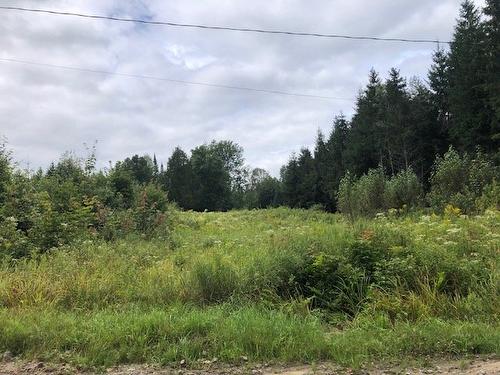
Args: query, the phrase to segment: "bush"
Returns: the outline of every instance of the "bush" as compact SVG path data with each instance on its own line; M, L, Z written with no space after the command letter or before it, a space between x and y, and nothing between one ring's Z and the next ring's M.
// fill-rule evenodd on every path
M12 259L17 259L29 255L34 249L33 245L30 242L25 233L17 229L17 220L13 217L8 217L4 219L0 218L0 260L4 257Z
M434 209L441 211L448 203L459 208L465 212L471 212L476 210L476 200L481 197L485 188L491 184L498 175L498 171L491 161L487 159L485 155L478 150L472 159L468 154L461 155L451 147L443 157L438 157L434 164L430 179L431 185L431 190L428 196L429 203Z
M166 213L168 201L167 200L167 195L163 191L153 184L149 184L140 190L137 195L135 201L135 205L133 210L136 228L139 232L148 236L152 235L155 231L165 223L167 218Z
M355 185L356 181L355 177L348 171L341 180L337 196L337 207L340 212L347 215L352 220L355 216L357 214Z
M379 168L370 170L358 179L355 179L351 174L347 173L341 181L339 189L337 204L339 211L348 215L351 219L358 216L370 216L390 208L417 207L420 203L423 192L423 188L415 173L410 169L402 171L395 176L389 179L385 175L383 170L380 166Z
M385 209L384 195L386 180L382 167L370 170L357 181L355 191L357 200L358 214L371 216Z
M0 211L1 209L1 205L5 203L7 191L11 177L12 171L11 161L11 157L9 152L6 148L5 144L0 143Z
M480 210L480 211L484 211L488 209L493 209L500 210L500 183L495 179L493 182L485 186L483 189L482 195L476 200L476 208Z
M423 188L416 174L411 169L407 169L398 173L398 174L386 182L385 191L385 201L386 207L391 208L416 207L420 206L423 193Z
M365 272L360 268L350 263L350 261L342 256L327 254L322 252L318 254L309 254L307 263L294 274L291 279L297 292L303 297L311 299L313 307L325 309L330 312L340 312L353 316L361 309L362 305L366 298L368 282Z

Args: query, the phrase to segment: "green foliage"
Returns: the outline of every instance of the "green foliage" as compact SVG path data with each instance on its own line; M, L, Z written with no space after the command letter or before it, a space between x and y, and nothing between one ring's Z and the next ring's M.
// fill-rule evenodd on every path
M358 179L354 178L350 173L347 173L342 180L339 189L337 205L340 212L347 214L351 219L358 216L371 216L389 209L400 209L419 206L423 195L423 188L416 175L412 170L403 170L391 178L387 178L380 166L378 169L372 170Z
M439 210L450 204L467 212L474 211L476 200L483 194L483 190L498 177L498 170L484 154L478 151L472 159L467 153L461 156L451 147L448 152L442 157L438 157L435 162L431 176L431 190L428 197L431 206Z
M423 188L416 174L411 169L407 169L400 172L386 182L385 191L385 203L386 207L399 209L405 207L418 207L421 205L423 196Z
M3 205L6 199L7 190L9 185L10 180L12 171L11 161L11 157L10 152L6 149L6 145L2 143L0 146L0 208L2 204Z
M34 249L33 244L29 241L27 236L22 231L18 229L18 223L14 217L3 218L0 222L0 258L5 257L8 259L17 259L30 254Z
M490 151L496 151L499 143L493 138L498 129L494 124L494 111L490 101L491 92L488 92L489 82L487 82L490 59L495 59L488 50L485 42L487 38L484 22L481 18L481 12L472 1L466 0L462 4L458 21L456 25L448 61L449 67L449 84L447 92L449 100L450 110L452 115L449 133L454 145L463 152L473 152L476 146L480 146L484 149Z
M133 211L137 230L141 233L150 236L160 228L165 229L164 225L167 221L166 212L168 207L167 194L155 185L150 184L141 189L137 194L135 206Z
M309 150L304 148L297 157L293 156L292 157L287 165L282 168L281 175L283 186L284 199L286 204L291 207L308 208L315 204L317 194L316 187L318 177L313 156Z
M339 312L354 316L359 312L366 297L367 289L366 276L362 269L351 263L341 256L320 253L310 255L308 260L304 267L299 270L293 279L295 287L300 294L307 298L311 298L313 307L325 309L331 312Z
M198 263L194 265L193 272L194 283L197 287L200 300L206 303L220 303L226 301L235 294L238 288L238 278L232 266L225 261L221 257L217 256L215 258L208 261Z
M163 362L217 357L221 360L237 360L244 355L251 360L308 360L330 359L357 366L373 359L413 356L490 353L498 348L498 310L498 211L490 210L479 216L462 217L451 212L444 216L414 214L405 216L381 215L371 220L362 219L349 223L340 216L317 211L277 209L214 213L180 212L168 242L158 236L146 239L141 236L117 237L112 243L101 240L77 241L41 255L14 262L0 262L0 351L9 350L24 357L68 361L82 365L109 365L127 362ZM0 246L5 246L5 237L16 238L15 221L10 219L9 224L0 226ZM117 211L127 214L133 223L133 209Z

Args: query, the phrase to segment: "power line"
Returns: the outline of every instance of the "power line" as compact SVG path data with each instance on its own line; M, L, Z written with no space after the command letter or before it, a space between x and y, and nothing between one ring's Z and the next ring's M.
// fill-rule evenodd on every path
M46 67L81 72L97 74L110 75L132 78L153 80L181 84L212 87L212 88L227 89L272 94L297 97L302 97L316 99L353 101L355 98L347 98L317 95L297 93L275 90L239 86L218 84L205 82L200 82L174 79L163 77L145 75L122 73L100 70L69 66L43 63L30 61L11 58L0 58L0 62L4 62Z
M81 17L86 18L136 23L176 27L196 28L201 29L220 30L244 32L249 32L267 34L275 34L297 36L346 39L357 40L385 41L390 42L423 43L450 44L450 41L443 41L428 39L390 38L367 36L358 36L335 34L314 33L263 29L259 29L240 27L219 26L198 24L180 23L165 21L154 21L139 19L117 17L78 13L57 11L42 9L27 8L7 6L0 6L0 9L7 10L42 13L56 15Z

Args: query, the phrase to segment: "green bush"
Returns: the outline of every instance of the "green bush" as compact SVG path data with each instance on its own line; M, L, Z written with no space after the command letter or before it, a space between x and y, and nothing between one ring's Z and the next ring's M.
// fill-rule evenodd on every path
M391 178L386 177L381 167L375 169L369 170L367 174L363 175L358 179L354 178L351 174L347 173L341 181L337 198L337 206L340 212L347 214L351 219L360 216L371 216L384 211L390 208L395 208L416 207L420 205L423 192L423 187L415 173L410 169L402 171Z
M494 180L498 175L498 169L484 154L479 151L472 158L467 154L461 155L451 147L443 157L438 157L434 164L430 179L431 185L431 190L428 196L429 204L435 209L440 211L449 204L459 208L465 212L471 212L476 210L476 200L482 196L483 192Z
M10 152L6 148L5 144L0 143L0 213L1 211L1 205L5 203L7 191L10 181L12 172L11 159Z
M341 180L340 183L337 195L337 207L340 212L348 216L351 220L358 214L356 204L357 203L357 198L355 190L355 186L356 180L354 176L348 171Z
M34 246L29 240L25 233L17 229L17 220L13 217L9 217L5 218L0 218L0 260L4 257L11 259L17 259L29 255L34 250Z
M385 189L385 201L386 207L399 209L405 207L416 207L420 206L423 193L423 187L416 174L411 169L407 169L400 172L386 182Z
M133 208L133 213L135 221L135 227L140 233L150 236L159 228L165 224L167 220L166 212L168 203L166 193L154 185L150 184L139 190L135 199L135 204Z
M313 307L324 309L329 312L336 312L345 313L352 316L359 312L367 295L367 278L365 272L360 268L352 264L345 258L341 256L323 253L309 255L307 264L297 270L290 280L293 281L293 286L300 296L311 299Z
M369 170L368 173L360 177L356 184L355 190L356 196L358 214L371 216L385 209L384 194L386 182L386 178L384 173L382 167L375 169Z

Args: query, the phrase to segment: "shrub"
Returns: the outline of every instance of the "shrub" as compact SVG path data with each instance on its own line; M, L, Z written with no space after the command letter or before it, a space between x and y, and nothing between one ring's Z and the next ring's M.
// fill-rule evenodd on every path
M382 167L370 170L358 180L355 190L358 208L358 214L371 216L385 209L384 195L386 180Z
M488 209L493 209L500 210L500 183L495 179L494 181L484 187L481 195L476 201L476 208L480 210L480 211L484 211Z
M431 185L431 190L428 196L429 204L435 209L440 211L448 204L458 207L467 213L476 210L475 204L477 199L482 195L484 190L493 182L498 173L497 169L489 159L478 150L472 159L468 154L461 155L451 147L443 157L438 157L434 164L430 179Z
M36 247L42 251L48 250L52 248L71 243L76 239L88 236L89 232L88 230L94 218L91 206L72 198L68 201L68 206L63 212L59 212L47 192L36 193L35 200L35 208L32 218L33 222L32 226L27 232L29 238Z
M365 272L361 269L350 263L345 257L322 253L316 254L310 254L308 258L308 263L295 274L292 279L295 287L302 297L311 298L313 307L325 309L330 312L341 312L353 316L360 310L367 294L368 288L368 281Z
M6 148L5 144L0 143L0 208L1 210L1 205L5 202L6 198L7 191L11 177L12 169L10 152Z
M348 171L341 180L340 183L337 196L337 207L340 212L347 215L352 220L357 213L356 200L357 198L355 189L356 185L356 180L354 176Z
M353 178L351 174L347 173L341 181L339 189L337 205L340 212L347 214L351 218L358 216L371 216L388 208L416 207L420 204L423 188L416 175L411 169L405 170L390 179L385 176L382 167L370 170L358 179Z
M386 182L385 191L385 199L386 207L391 208L416 207L420 205L423 192L423 188L416 174L410 169L399 172L399 173Z
M150 236L160 227L166 222L166 213L168 201L166 193L164 192L155 185L149 183L137 193L135 205L133 211L136 229L141 233Z
M4 257L17 259L28 255L35 249L28 239L25 233L17 229L17 220L13 217L8 217L4 219L0 218L0 260Z

